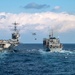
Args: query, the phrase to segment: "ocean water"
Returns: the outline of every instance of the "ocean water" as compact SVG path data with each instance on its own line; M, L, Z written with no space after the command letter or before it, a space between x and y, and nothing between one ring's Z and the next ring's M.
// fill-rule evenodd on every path
M75 75L75 44L63 44L63 50L60 52L47 52L43 51L43 45L41 44L20 44L19 46L15 48L18 51L16 52L7 52L7 51L0 53L0 75Z

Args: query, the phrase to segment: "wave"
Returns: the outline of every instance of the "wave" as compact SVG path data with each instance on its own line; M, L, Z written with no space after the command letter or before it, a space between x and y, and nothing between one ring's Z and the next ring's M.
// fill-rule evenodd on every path
M62 58L68 59L69 58L75 57L75 49L74 51L72 50L64 50L57 52L52 52L48 51L50 52L45 51L42 49L40 49L39 52L44 58L43 59L50 62L49 60L52 59L57 59L59 56L60 60Z
M5 51L0 52L0 58L2 58L6 57L6 56L8 53L9 52L5 50Z
M54 53L58 53L69 54L75 54L75 50L63 50L55 52L49 51L44 51L44 49L39 49L39 52L42 54L47 54L51 53L49 54Z

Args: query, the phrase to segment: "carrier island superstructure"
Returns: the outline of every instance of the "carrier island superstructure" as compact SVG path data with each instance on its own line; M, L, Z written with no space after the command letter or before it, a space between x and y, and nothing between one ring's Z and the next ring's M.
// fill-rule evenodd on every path
M55 37L54 38L53 32L53 30L51 34L49 34L49 38L44 38L43 41L43 45L45 50L48 51L53 52L57 52L61 51L63 47L61 43L60 44L60 39Z
M8 50L9 51L13 51L13 48L19 44L19 36L20 38L19 30L17 28L18 23L14 22L16 23L13 23L14 26L12 34L12 38L8 40L0 40L0 51Z

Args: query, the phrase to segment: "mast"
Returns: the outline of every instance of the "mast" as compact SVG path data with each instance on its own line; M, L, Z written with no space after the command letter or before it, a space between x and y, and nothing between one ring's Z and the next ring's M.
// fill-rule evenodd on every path
M51 35L53 38L53 28L52 31Z
M49 38L53 37L53 30L52 28L51 33L49 33Z
M17 25L20 24L15 22L13 23L14 27L14 31L16 32L17 30Z

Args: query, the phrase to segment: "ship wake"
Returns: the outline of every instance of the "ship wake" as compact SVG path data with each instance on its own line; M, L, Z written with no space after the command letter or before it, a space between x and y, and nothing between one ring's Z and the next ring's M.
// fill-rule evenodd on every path
M53 51L46 51L42 49L41 49L38 51L42 54L47 54L56 53L67 54L75 54L75 50L67 50L55 51L51 52Z

